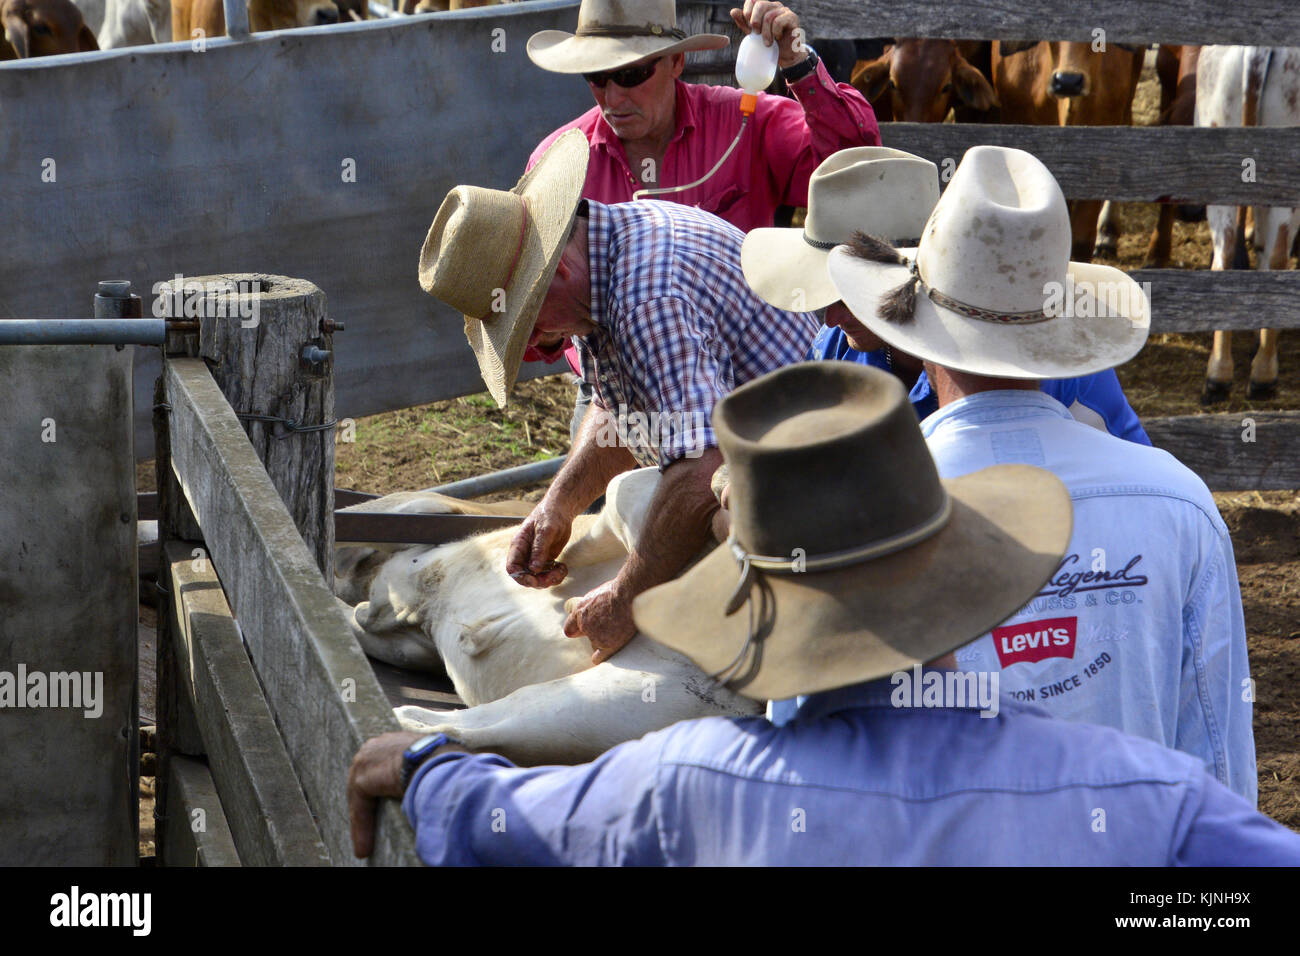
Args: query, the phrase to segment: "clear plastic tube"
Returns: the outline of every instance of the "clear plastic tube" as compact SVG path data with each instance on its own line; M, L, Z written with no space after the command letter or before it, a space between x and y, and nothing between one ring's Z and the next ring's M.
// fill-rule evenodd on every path
M737 146L749 122L750 115L746 114L742 119L742 123L737 135L723 155L711 170L695 182L679 186L642 189L634 192L632 198L634 202L644 197L662 195L685 191L699 186L716 174Z

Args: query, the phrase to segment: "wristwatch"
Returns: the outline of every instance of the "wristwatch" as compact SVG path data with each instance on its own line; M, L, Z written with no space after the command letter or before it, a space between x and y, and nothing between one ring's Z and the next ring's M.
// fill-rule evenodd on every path
M416 741L407 748L403 754L400 776L400 787L404 794L416 770L439 748L449 744L461 746L460 742L453 739L442 733L436 733L424 737Z
M819 59L815 50L811 45L807 45L807 59L788 68L783 68L780 73L787 84L799 81L815 70Z

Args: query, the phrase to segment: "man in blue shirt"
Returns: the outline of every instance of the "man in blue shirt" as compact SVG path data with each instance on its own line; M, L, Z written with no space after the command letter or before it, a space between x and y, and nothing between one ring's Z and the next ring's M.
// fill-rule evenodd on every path
M690 720L614 748L594 762L573 767L518 768L496 755L470 753L442 735L388 734L366 742L354 761L347 788L356 853L372 852L376 798L398 796L417 833L417 851L428 864L618 865L1300 865L1300 837L1262 816L1207 775L1196 759L1109 729L1051 719L1040 709L997 695L997 674L965 675L951 669L950 651L1019 604L1053 571L1070 537L1069 501L1060 482L1039 468L998 465L955 480L940 481L899 383L883 372L845 363L798 363L742 386L718 403L713 417L719 443L732 471L733 537L679 579L640 595L633 608L641 632L688 655L707 673L755 700L809 694L793 723L777 728L762 718Z
M837 359L872 366L894 373L911 390L910 399L920 420L937 410L937 400L918 359L895 351L860 322L844 304L826 273L826 260L833 246L849 243L857 231L888 239L896 246L914 246L939 198L937 168L932 163L908 153L882 146L844 149L828 157L810 177L808 213L803 229L759 228L748 233L741 251L745 278L764 301L781 309L824 310L824 322L807 355L808 360ZM1118 437L1145 445L1151 444L1111 368L1084 377L1042 380L1040 389L1062 403L1075 418Z
M1231 539L1205 483L1170 455L1084 426L1036 384L1040 380L1122 364L1141 348L1149 328L1149 307L1140 286L1117 268L1069 262L1070 239L1065 200L1048 170L1028 152L979 146L967 153L914 251L865 242L831 253L829 270L853 314L894 349L922 359L940 407L921 424L942 476L959 476L994 464L1018 462L1049 469L1066 484L1074 504L1072 544L1058 569L1025 607L955 656L961 670L999 672L1002 690L1066 719L1111 726L1193 755L1221 782L1253 804L1258 794L1252 723L1254 692ZM1071 291L1067 308L1051 308L1063 288Z

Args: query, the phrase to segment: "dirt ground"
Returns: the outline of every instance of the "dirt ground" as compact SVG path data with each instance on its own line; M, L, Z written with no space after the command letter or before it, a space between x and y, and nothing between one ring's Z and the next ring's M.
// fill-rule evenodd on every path
M1300 617L1300 491L1215 494L1216 501L1232 534L1245 613L1252 673L1256 683L1255 724L1261 811L1300 831ZM358 420L355 443L337 446L337 486L378 493L424 488L566 452L574 389L569 375L558 375L517 385L508 408L500 411L485 393ZM1206 335L1156 335L1133 361L1117 370L1130 401L1142 418L1203 413L1198 401L1211 339ZM1243 391L1252 348L1251 335L1234 336L1237 385L1228 402L1212 411L1300 409L1300 334L1281 336L1279 393L1275 401L1247 402ZM1155 219L1156 206L1125 203L1120 210L1124 228L1115 265L1138 269ZM1172 268L1209 268L1210 248L1206 223L1175 223ZM1152 121L1158 96L1151 76L1145 78L1134 112L1139 124ZM521 497L536 501L544 491L544 485L487 497ZM152 472L142 476L142 487L152 487Z

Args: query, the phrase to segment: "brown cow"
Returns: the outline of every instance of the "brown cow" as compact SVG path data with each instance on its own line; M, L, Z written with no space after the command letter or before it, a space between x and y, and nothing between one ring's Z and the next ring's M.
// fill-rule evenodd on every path
M503 0L421 0L417 3L412 0L404 0L401 4L402 12L409 14L420 14L483 7L497 4Z
M982 51L986 60L988 43L934 39L900 39L875 60L858 62L850 82L871 102L878 121L943 122L952 108L957 120L963 122L986 120L998 103L990 82L967 57L978 58Z
M1194 120L1197 64L1201 47L1197 46L1172 46L1162 45L1159 49L1156 68L1161 90L1161 101L1158 125L1172 125L1191 126ZM1158 221L1150 240L1144 263L1145 268L1163 268L1169 263L1173 222L1176 216L1190 222L1204 217L1204 207L1181 207L1171 203L1162 203L1159 208Z
M1132 120L1132 102L1143 67L1144 49L1111 44L1096 52L1089 43L1065 42L1013 43L994 41L992 56L992 75L1004 122L1068 126L1129 126ZM1098 216L1103 204L1100 200L1071 201L1072 259L1090 261L1098 235ZM1116 231L1111 222L1102 222L1098 252L1115 253Z
M8 45L0 40L0 47L10 45L16 58L28 58L98 50L98 44L92 31L86 26L79 10L70 0L0 0L0 22L8 39ZM0 59L10 58L0 53Z
M331 0L248 0L249 28L255 32L337 23L340 19L340 8ZM194 38L194 31L202 30L201 36L209 38L227 34L222 0L172 0L172 39L178 41L188 41Z

